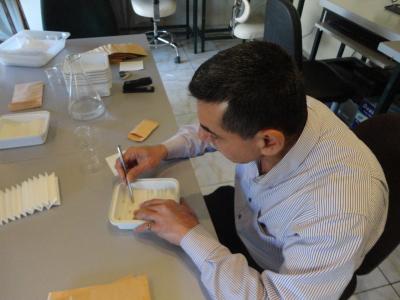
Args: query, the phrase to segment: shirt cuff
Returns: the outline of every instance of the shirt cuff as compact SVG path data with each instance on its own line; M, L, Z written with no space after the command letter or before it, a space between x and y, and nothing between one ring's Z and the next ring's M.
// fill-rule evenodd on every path
M217 248L223 246L213 237L199 224L191 229L182 239L180 245L182 248L192 260L200 271L202 265L210 256Z

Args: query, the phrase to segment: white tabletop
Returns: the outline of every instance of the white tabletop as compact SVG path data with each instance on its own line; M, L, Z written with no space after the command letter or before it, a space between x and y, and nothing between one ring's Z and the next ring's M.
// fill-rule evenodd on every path
M46 84L43 110L50 111L51 121L48 139L44 145L16 149L0 150L0 190L21 182L29 177L48 171L54 171L59 178L61 195L61 206L23 218L0 227L0 299L11 300L44 300L49 291L83 287L89 285L108 283L130 274L146 274L149 279L152 299L204 299L208 296L199 279L199 273L194 265L179 247L173 246L150 234L135 235L130 231L120 230L109 223L108 215L113 185L119 182L105 164L96 174L82 171L79 151L74 146L73 129L79 125L88 124L98 128L101 138L98 148L99 156L103 158L116 152L116 145L121 144L123 148L135 144L127 139L127 134L141 119L150 118L160 122L160 126L145 143L151 144L163 141L176 131L176 123L153 59L150 55L144 59L145 70L139 71L137 77L151 76L155 87L155 93L141 94L121 94L122 81L118 77L117 68L113 67L113 80L112 97L104 98L108 112L98 119L87 122L76 122L67 115L67 102L60 91L53 92ZM174 177L180 182L181 194L196 213L201 223L211 232L215 233L189 160L167 163L153 173L145 174L149 177ZM0 114L8 113L7 107L15 83L39 80L45 80L43 68L0 67ZM131 36L68 40L66 49L57 56L47 67L59 61L68 53L82 52L103 44L134 42L147 46L144 35Z
M400 16L383 8L391 2L387 0L320 0L321 6L341 16L346 18L355 23L391 41L400 40Z

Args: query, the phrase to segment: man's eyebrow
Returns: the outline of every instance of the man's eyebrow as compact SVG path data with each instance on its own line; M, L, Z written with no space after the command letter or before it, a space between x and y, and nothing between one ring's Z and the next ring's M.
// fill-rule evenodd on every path
M201 124L200 123L200 127L204 130L218 137L218 135L212 131L207 127Z

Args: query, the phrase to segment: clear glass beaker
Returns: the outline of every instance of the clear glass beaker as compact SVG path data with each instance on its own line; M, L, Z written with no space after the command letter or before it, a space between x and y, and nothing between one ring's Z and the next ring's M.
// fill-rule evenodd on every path
M80 60L80 54L66 56L64 63L64 73L67 85L69 101L68 110L71 117L77 120L88 120L96 118L102 115L106 109L100 96L90 82L82 67Z

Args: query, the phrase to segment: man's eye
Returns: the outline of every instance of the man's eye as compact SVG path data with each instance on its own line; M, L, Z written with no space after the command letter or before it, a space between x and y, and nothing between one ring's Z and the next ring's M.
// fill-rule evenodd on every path
M212 135L211 134L211 138L214 140L217 140L218 138L218 136Z

